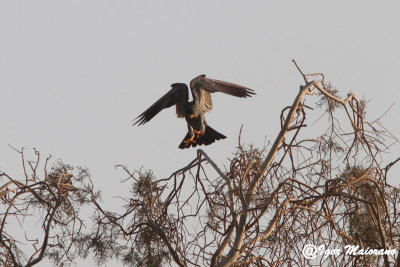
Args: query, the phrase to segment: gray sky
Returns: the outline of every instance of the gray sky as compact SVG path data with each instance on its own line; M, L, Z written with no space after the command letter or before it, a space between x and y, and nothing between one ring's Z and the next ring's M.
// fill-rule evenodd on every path
M266 137L272 139L279 130L279 115L282 108L292 103L302 79L290 60L295 58L305 73L323 72L328 80L341 90L343 97L350 90L370 100L367 119L374 120L394 104L382 121L395 136L400 137L400 125L397 116L400 112L400 31L400 1L156 1L0 1L0 170L19 174L20 164L18 155L7 146L30 149L35 146L44 156L51 154L67 163L86 166L90 169L95 185L104 192L105 204L113 196L128 195L127 189L118 183L124 176L113 168L115 164L125 164L132 168L152 169L159 178L167 176L193 159L196 149L178 150L178 146L187 131L185 120L176 119L174 108L164 111L143 127L131 127L132 120L168 90L173 82L188 82L202 72L209 77L244 85L257 91L257 95L250 99L238 99L224 95L213 94L214 110L206 115L208 124L229 138L203 148L220 165L228 164L227 158L234 152L240 127L244 123L243 142L263 146ZM400 155L398 145L390 158Z

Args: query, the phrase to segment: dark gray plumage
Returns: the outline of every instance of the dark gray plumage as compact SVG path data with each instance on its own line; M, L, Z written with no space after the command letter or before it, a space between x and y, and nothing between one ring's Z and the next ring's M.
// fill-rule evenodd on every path
M212 109L213 105L211 97L211 93L220 92L238 97L250 97L255 94L254 90L239 85L207 78L204 74L196 77L190 83L193 101L188 102L188 88L186 84L182 83L175 83L171 85L172 89L163 96L135 119L134 125L143 125L149 121L163 109L176 105L176 113L178 118L185 118L188 126L188 132L179 146L181 149L199 145L208 145L226 137L213 129L206 123L204 113L208 112Z

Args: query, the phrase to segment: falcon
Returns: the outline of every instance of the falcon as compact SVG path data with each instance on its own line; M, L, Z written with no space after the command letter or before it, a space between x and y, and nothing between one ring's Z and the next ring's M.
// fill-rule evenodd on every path
M211 93L220 92L234 96L244 98L250 97L255 94L254 90L235 84L208 78L203 74L191 80L190 85L193 100L189 102L188 95L188 86L183 83L175 83L171 85L172 88L163 96L135 119L133 125L142 125L148 122L162 110L170 107L176 105L176 114L178 118L185 118L187 123L188 131L182 142L180 143L179 148L182 149L193 147L200 145L209 145L220 139L225 139L226 137L209 126L206 121L204 114L212 109L213 105L211 97Z

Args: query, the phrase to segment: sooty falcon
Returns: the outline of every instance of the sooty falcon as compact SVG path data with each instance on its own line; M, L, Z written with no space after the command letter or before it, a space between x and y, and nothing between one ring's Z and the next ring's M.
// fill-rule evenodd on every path
M227 138L209 126L206 122L204 113L210 111L213 107L210 93L220 92L238 97L250 97L255 94L254 90L238 85L208 78L203 74L191 80L190 85L193 101L188 102L188 86L183 83L175 83L171 85L172 88L163 96L135 119L134 125L138 124L138 126L145 124L149 121L163 109L176 105L176 113L178 118L185 118L187 122L188 132L178 147L182 149L192 147L199 145L211 145L214 141Z

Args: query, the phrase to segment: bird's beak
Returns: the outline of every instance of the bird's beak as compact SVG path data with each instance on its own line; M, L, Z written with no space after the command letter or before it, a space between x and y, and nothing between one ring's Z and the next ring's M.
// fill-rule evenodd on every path
M194 116L194 114L189 115L190 118L193 118Z

